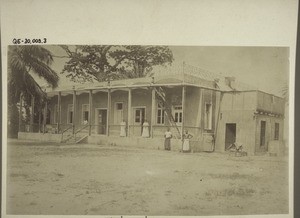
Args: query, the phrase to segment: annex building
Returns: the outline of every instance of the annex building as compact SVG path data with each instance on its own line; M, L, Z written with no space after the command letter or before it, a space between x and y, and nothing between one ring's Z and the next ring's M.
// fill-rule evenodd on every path
M237 81L232 77L226 77L184 64L181 68L174 69L170 68L162 72L157 72L151 77L82 84L68 87L60 87L47 91L49 102L44 109L43 115L44 119L40 119L39 123L32 123L19 129L18 138L25 139L59 142L110 144L118 146L129 146L159 149L163 149L164 133L169 126L174 136L171 143L171 150L180 150L182 145L181 139L184 131L188 130L193 136L190 143L192 152L211 151L224 152L233 143L237 142L243 145L243 148L249 155L268 151L269 146L273 144L283 145L283 130L285 103L283 98L254 89ZM145 125L149 134L142 134Z

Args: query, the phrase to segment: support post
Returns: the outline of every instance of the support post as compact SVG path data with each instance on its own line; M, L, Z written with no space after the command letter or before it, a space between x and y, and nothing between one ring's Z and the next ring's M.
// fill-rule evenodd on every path
M22 124L22 116L23 102L23 96L21 92L20 96L19 105L19 132L21 132Z
M152 88L152 100L151 115L151 138L153 138L153 134L154 132L153 128L155 123L155 116L156 112L155 114L156 103L155 88Z
M89 121L89 136L91 135L92 127L92 115L93 109L92 111L93 105L93 90L89 90L89 119L88 117Z
M128 138L130 135L130 130L131 120L131 116L132 112L131 112L132 96L132 92L130 88L128 91L128 114L127 129L127 134Z
M46 131L46 127L47 113L47 109L48 111L47 106L47 98L46 100L44 109L44 113L43 126L43 133L47 132Z
M185 97L186 93L186 88L184 85L182 88L182 119L181 134L181 139L183 140L184 129L185 117L185 101L186 95Z
M203 129L202 120L202 114L203 110L202 109L203 105L202 101L203 103L203 93L204 89L200 88L199 89L199 93L200 97L199 102L198 113L198 117L197 121L201 131L201 133Z
M39 134L41 131L41 111L39 109L39 124L38 122Z
M57 122L57 133L61 132L60 131L61 119L61 92L59 92L58 95L58 104L57 111L58 109L57 113L58 117Z
M73 94L73 113L72 122L73 134L75 134L75 125L76 111L76 92L74 89Z
M34 113L35 101L35 97L33 96L31 96L31 109L30 124L30 132L34 132L33 131L34 126L33 128L34 119Z
M109 87L108 91L107 100L107 116L106 131L106 135L109 136L109 128L110 124L109 126L110 119L110 115L111 99L111 91Z

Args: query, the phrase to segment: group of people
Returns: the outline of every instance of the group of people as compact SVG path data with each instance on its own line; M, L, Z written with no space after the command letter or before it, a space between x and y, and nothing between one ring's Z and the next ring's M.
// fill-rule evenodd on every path
M190 145L189 141L193 136L190 134L189 134L188 130L185 130L183 135L183 139L182 150L184 152L189 152L190 150ZM168 128L164 135L165 140L164 142L164 146L165 150L171 150L171 140L173 136L172 135L172 131L171 133L170 128Z
M143 138L148 138L150 137L149 126L150 126L148 122L146 121L148 120L145 120L142 125L142 133L141 133ZM120 124L121 129L120 132L120 137L126 137L126 123L124 119Z
M182 140L183 142L182 147L182 151L185 152L189 152L190 150L190 145L189 141L193 136L187 131L189 130L185 130L183 136ZM172 133L170 130L170 128L167 128L167 130L164 135L165 140L164 143L164 149L170 151L171 149L171 140L173 137ZM146 119L143 124L142 133L142 137L146 138L150 137L149 132L149 124ZM121 126L120 136L122 137L126 137L126 123L123 119L120 126Z

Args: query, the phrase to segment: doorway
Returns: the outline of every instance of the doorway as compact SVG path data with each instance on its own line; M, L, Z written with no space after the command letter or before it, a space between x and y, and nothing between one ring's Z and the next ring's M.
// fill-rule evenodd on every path
M234 123L228 123L226 124L225 141L225 150L229 149L228 148L231 144L235 143L236 139L236 124Z
M142 126L145 120L145 107L141 107L137 108L134 108L133 113L134 111L134 125L136 126L140 126L140 134L142 134Z
M260 136L260 146L265 146L265 137L266 133L265 135L266 131L266 121L261 121L261 125Z
M96 125L96 133L99 134L105 135L107 132L107 109L96 109L96 121L95 119Z

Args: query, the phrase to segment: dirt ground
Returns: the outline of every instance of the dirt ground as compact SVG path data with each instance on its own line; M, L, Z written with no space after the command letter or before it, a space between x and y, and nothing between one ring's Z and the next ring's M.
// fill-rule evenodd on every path
M235 157L227 154L209 153L185 153L156 150L137 149L114 146L86 145L67 145L43 144L30 142L10 141L8 147L7 196L7 214L66 214L81 215L87 214L116 215L199 215L270 214L279 214L288 213L288 157L281 157L258 156L252 157Z

